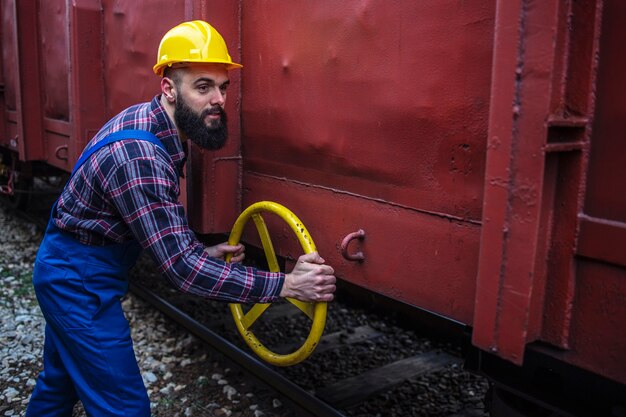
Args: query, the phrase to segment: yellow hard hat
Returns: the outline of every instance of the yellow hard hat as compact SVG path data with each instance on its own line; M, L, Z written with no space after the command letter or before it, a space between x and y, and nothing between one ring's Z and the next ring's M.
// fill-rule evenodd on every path
M223 38L213 27L206 22L200 20L196 20L182 23L169 30L164 36L161 41L158 50L157 60L153 70L157 75L163 76L165 66L171 66L176 63L221 63L226 64L228 70L242 67L242 65L233 62L228 52L227 47Z

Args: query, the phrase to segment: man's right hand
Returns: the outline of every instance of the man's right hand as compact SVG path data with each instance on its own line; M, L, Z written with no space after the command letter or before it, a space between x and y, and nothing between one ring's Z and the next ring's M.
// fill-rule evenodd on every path
M336 280L333 268L324 264L324 259L320 257L316 251L311 253L300 256L292 272L286 275L280 296L293 298L307 302L332 301L334 297L335 286Z

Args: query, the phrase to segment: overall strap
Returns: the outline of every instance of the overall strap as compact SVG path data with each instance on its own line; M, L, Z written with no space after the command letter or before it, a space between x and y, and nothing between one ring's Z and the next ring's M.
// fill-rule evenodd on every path
M100 149L114 142L126 139L134 139L148 141L165 150L165 147L161 141L152 133L144 130L120 130L110 134L85 151L83 153L77 162L71 174L73 176L76 171L81 167L90 156Z

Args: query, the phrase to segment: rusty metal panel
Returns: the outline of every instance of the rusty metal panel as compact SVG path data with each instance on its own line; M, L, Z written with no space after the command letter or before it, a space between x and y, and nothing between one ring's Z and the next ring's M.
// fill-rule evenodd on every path
M42 81L43 75L39 55L41 46L40 29L38 22L38 2L34 0L15 1L17 52L18 75L17 80L17 91L18 145L20 159L25 161L43 159L45 156L43 118Z
M292 210L305 224L325 260L334 267L340 277L377 292L465 323L471 322L475 287L475 281L471 271L476 271L480 230L478 225L424 214L410 208L382 203L356 195L329 189L313 190L310 184L300 184L244 172L244 198L252 200L251 195L264 199L279 202ZM302 252L291 230L280 220L272 216L265 218L275 246L286 258L296 259ZM361 228L366 232L363 241L354 240L348 247L348 253L363 252L364 261L348 261L342 257L340 248L343 238ZM258 242L254 226L249 224L246 234L248 242Z
M44 117L59 120L69 121L69 89L68 76L70 68L67 12L66 1L51 1L39 2L38 23L40 30L41 49L40 53L41 69L45 75L42 79L42 86L44 103Z
M26 1L4 0L2 4L2 40L4 95L4 111L2 117L5 118L6 134L2 142L11 149L17 151L20 159L25 161L43 159L45 152L43 142L43 122L42 117L43 107L41 95L41 71L39 58L40 44L38 21L38 3L33 0Z
M103 41L102 4L100 0L76 0L71 3L68 13L69 53L70 66L69 75L71 113L70 118L71 124L69 133L70 139L69 147L67 151L68 159L68 167L72 168L86 144L106 120L105 109L105 99L107 95L104 89L103 62L104 58L102 45Z
M139 102L151 100L154 95L160 91L160 80L152 71L161 38L168 29L185 20L186 13L185 6L187 2L179 1L156 0L148 2L139 2L131 0L102 0L103 18L103 46L105 90L107 94L106 105L106 117L112 117L123 109Z
M565 351L551 351L552 355L567 362L612 379L626 385L626 328L624 324L626 320L626 268L608 264L582 259L577 262L576 295L574 299L572 317L572 327L570 333L570 347ZM622 240L622 245L626 242Z
M591 92L595 74L601 2L562 2L557 0L541 2L519 1L498 1L497 11L492 91L481 248L474 320L473 344L521 365L527 343L542 340L566 349L570 342L571 307L574 295L574 272L572 259L584 180L594 98Z
M5 0L2 5L3 31L2 35L4 91L4 106L3 117L6 128L2 135L5 146L18 152L20 159L24 161L39 160L46 160L48 155L54 156L47 162L67 170L67 144L69 113L68 86L69 61L68 56L68 40L65 1L38 2L32 1L22 1L18 2ZM61 158L54 157L61 154Z
M576 250L576 267L574 301L572 307L569 349L557 356L567 361L626 384L626 250L626 195L623 191L626 187L626 154L624 150L624 129L623 124L626 119L626 82L623 77L626 70L626 56L622 53L626 38L626 3L619 0L604 1L603 19L596 90L596 102L592 134L590 141L589 170L585 186L584 209L580 216L580 229Z
M341 277L375 291L467 323L472 321L482 199L492 55L494 1L380 1L300 1L247 1L242 3L243 90L242 122L244 170L244 205L263 199L274 199L293 209L313 234L324 257L331 262ZM342 258L339 248L344 237L360 228L367 232L363 242L364 262L356 263ZM287 247L288 236L280 236L275 243Z
M17 45L15 23L16 19L15 14L14 0L2 0L1 4L2 6L2 24L0 27L2 34L2 53L3 71L4 101L7 111L15 111L17 107L17 94L16 90L17 78Z
M473 344L518 363L522 362L529 329L527 325L530 319L532 290L542 285L533 286L534 280L543 278L534 276L542 197L544 161L542 149L546 136L544 120L549 111L550 97L551 66L555 59L549 40L556 38L558 13L557 1L545 2L531 10L526 9L527 3L521 1L499 1L497 7L489 138L487 157L482 235L474 321Z
M488 109L494 4L483 1L369 2L301 1L283 2L248 1L243 4L244 98L243 117L246 170L342 190L414 208L427 213L450 215L461 219L480 220L485 138Z
M618 180L622 186L626 175L626 152L624 152L624 124L626 113L626 80L624 76L626 69L626 58L622 52L626 35L622 24L626 16L626 3L615 0L605 2L607 11L604 15L604 32L602 36L599 76L597 87L598 100L590 159L588 183L585 200L585 213L591 216L626 223L626 193L618 191L624 189L613 181Z
M4 19L4 3L0 0L0 22L3 22L0 26L0 146L8 147L9 139L8 141L7 128L5 93L4 64L3 64L5 48L4 38L5 36L4 30L6 27Z
M70 95L70 86L69 77L71 73L69 44L70 38L67 5L66 1L55 0L57 1L40 2L38 11L39 43L40 47L39 58L42 83L42 106L44 155L48 163L67 171L71 169L73 163L70 159ZM32 138L25 138L30 144Z

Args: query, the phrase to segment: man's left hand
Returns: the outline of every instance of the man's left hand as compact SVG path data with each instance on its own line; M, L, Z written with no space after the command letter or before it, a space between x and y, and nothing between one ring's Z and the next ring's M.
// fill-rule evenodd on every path
M206 247L205 251L209 256L223 260L225 259L226 254L230 253L233 255L230 261L234 263L238 262L242 262L245 257L245 248L242 244L238 244L234 246L228 244L225 242L214 246Z

